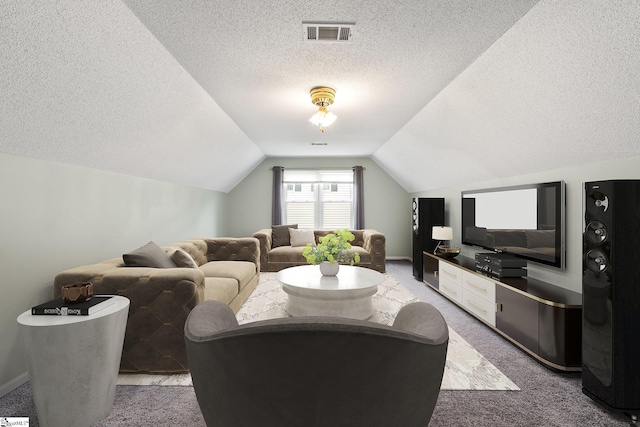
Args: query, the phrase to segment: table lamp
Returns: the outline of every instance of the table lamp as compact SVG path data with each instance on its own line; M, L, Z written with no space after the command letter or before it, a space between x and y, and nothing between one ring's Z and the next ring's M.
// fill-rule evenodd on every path
M438 244L435 248L433 253L436 254L443 240L448 241L453 239L453 230L451 227L441 226L434 226L432 229L432 240L438 240Z

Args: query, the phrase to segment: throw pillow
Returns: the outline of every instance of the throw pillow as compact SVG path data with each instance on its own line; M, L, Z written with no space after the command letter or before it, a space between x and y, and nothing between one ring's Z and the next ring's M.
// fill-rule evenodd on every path
M290 246L290 237L289 228L297 229L299 224L293 224L291 225L276 225L272 226L272 249L281 246Z
M291 247L305 246L310 243L312 246L316 246L315 238L313 229L307 230L300 230L292 228L289 229L290 235Z
M176 266L169 256L154 242L150 241L149 243L129 253L123 255L123 259L126 266L135 267L171 268L175 268Z
M197 264L194 260L189 253L181 249L175 248L171 248L166 252L174 263L175 263L177 267L182 268L198 268Z

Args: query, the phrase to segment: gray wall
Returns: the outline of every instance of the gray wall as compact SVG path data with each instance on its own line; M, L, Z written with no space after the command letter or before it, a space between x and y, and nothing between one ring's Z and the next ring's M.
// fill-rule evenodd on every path
M226 234L224 211L226 194L113 173L8 155L0 153L0 287L2 294L0 301L0 397L27 379L16 317L34 305L51 300L53 277L62 270L119 256L152 240L161 245L199 236L216 236Z
M461 191L475 189L564 180L566 184L566 267L564 271L528 262L528 272L529 276L581 293L582 245L582 210L583 182L618 179L640 179L640 156L625 159L609 161L525 175L504 179L481 182L471 185L421 192L412 195L416 197L446 197L446 223L454 228L454 239L452 245L460 246L461 208ZM462 254L472 257L479 249L467 246L463 246ZM637 221L638 217L629 220Z
M410 225L411 217L410 206L411 200L408 193L392 178L374 162L368 158L267 158L228 194L228 229L233 236L250 236L257 230L271 227L272 191L272 166L281 166L288 168L311 168L350 167L362 164L366 169L364 173L365 203L365 228L372 228L384 233L386 237L386 252L388 257L408 257L410 253Z

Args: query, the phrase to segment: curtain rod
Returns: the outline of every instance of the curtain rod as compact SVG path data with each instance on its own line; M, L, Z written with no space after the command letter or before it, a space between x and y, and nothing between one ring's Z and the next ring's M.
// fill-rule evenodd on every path
M352 170L355 166L351 167L294 167L286 168L282 167L285 169L298 170ZM274 167L278 167L279 166L275 166L270 168L272 171ZM362 167L363 170L366 170L366 167Z

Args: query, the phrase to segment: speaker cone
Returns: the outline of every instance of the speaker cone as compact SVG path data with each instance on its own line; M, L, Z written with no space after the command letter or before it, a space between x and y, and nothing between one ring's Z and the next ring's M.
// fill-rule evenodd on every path
M607 211L609 206L609 200L607 196L600 191L593 191L588 197L586 203L586 207L588 212L592 214L601 214Z
M607 230L604 224L599 221L592 221L587 225L586 230L586 235L589 241L593 243L600 244L606 240L608 236Z
M605 254L601 251L596 249L597 250L590 250L586 255L586 261L588 268L595 272L603 272L607 268L608 264L608 260Z

